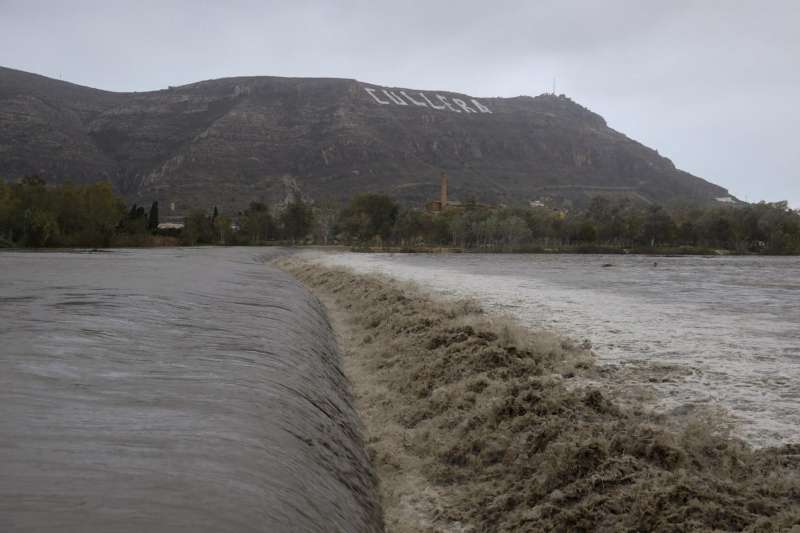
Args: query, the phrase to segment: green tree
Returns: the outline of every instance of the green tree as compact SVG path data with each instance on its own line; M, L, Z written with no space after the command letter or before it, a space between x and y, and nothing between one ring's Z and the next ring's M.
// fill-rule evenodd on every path
M37 176L25 176L20 182L18 189L18 195L23 209L49 209L48 194L45 181Z
M671 242L674 238L676 231L675 223L668 212L660 206L651 206L647 209L641 231L642 241L651 246L658 244Z
M195 209L189 212L184 221L184 227L181 236L183 244L191 246L199 244L210 244L215 242L216 233L210 219L203 210Z
M15 241L15 219L19 211L18 200L11 185L0 179L0 239L10 242Z
M233 240L231 224L231 219L225 215L218 213L213 222L215 233L218 240L219 244L230 244Z
M685 221L681 222L677 229L677 238L681 244L692 245L697 244L698 237L697 233L697 229L694 223L690 219Z
M400 212L396 221L394 230L395 238L399 243L412 245L423 243L430 232L430 215L417 209L405 209Z
M326 245L335 237L336 223L338 218L339 212L338 206L330 202L322 202L321 204L317 204L314 209L314 222L313 233L315 242L321 243Z
M535 207L524 211L524 217L531 232L532 239L537 239L544 240L546 244L550 239L557 237L556 227L560 224L559 214L551 209L544 207Z
M111 182L103 181L85 187L85 208L90 216L92 231L100 237L100 242L105 246L109 245L120 220L124 216L125 206L123 201L113 193Z
M314 220L314 215L313 211L302 199L298 194L294 198L285 208L280 217L284 235L288 239L295 243L306 238L312 229Z
M734 240L734 236L733 225L729 217L729 214L725 208L718 208L705 211L699 222L700 228L700 232L705 243L713 246L726 247L730 246Z
M503 244L510 247L518 246L523 243L531 241L531 232L524 219L514 214L501 219L500 225L500 229Z
M57 210L58 223L65 240L71 241L85 230L90 223L91 214L86 209L84 203L84 187L67 182L58 189L52 192L58 196L57 202L59 207Z
M126 217L121 221L118 229L120 232L131 235L144 235L147 231L148 223L144 208L134 203L131 207Z
M385 195L368 193L356 196L341 213L338 225L339 230L352 240L361 241L368 241L376 238L387 240L391 237L398 215L399 207L392 199Z
M57 221L55 215L50 211L39 209L34 209L26 211L26 242L27 246L40 247L46 246L56 240L59 235L59 230Z
M594 243L597 239L598 232L594 223L590 220L583 220L578 223L574 237L575 241L586 243Z
M252 202L249 207L242 215L240 232L243 238L252 244L258 244L264 241L273 240L277 237L277 228L266 204L258 202Z

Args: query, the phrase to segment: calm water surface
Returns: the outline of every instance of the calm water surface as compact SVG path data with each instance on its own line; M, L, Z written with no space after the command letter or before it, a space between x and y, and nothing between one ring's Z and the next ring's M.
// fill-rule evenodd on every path
M326 262L414 281L450 295L477 298L491 309L510 313L527 325L554 329L580 341L588 338L603 363L611 365L676 365L685 371L679 379L653 385L658 395L657 405L665 410L695 405L722 405L738 420L738 433L757 446L800 440L800 257L662 257L574 255L494 255L360 254L342 253L321 255Z
M381 529L375 489L331 331L318 303L293 279L263 262L274 250L213 248L209 249L119 251L108 253L0 253L0 531L187 531L375 531Z

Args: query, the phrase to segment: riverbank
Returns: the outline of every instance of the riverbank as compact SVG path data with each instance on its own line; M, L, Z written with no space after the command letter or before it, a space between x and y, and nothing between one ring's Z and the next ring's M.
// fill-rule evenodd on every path
M741 251L726 249L687 246L651 248L647 247L625 247L582 245L549 247L531 246L487 248L471 248L447 246L390 246L327 244L300 244L287 241L268 241L255 244L237 242L229 244L220 243L212 244L184 244L177 237L165 236L126 236L116 238L110 245L84 246L84 248L149 248L211 246L227 247L231 246L276 247L289 247L293 248L349 251L359 253L450 254L520 254L543 255L638 255L662 257L697 256L796 256L800 255L796 253L777 253ZM0 249L66 250L80 248L79 246L67 246L28 247L0 238Z
M625 247L594 245L551 246L521 246L478 248L437 246L381 246L359 245L348 247L349 251L361 253L443 253L466 254L553 254L621 255L674 256L793 256L799 254L787 253L776 253L743 251L705 247L687 246L661 247Z
M367 442L380 482L387 527L390 531L547 530L788 530L800 520L800 448L795 445L755 451L706 418L670 419L625 406L625 402L587 385L583 377L595 377L591 352L550 334L529 332L510 321L487 315L475 303L433 301L412 286L293 259L282 259L280 265L303 282L325 303L344 352L345 370L353 384L357 408L366 428Z

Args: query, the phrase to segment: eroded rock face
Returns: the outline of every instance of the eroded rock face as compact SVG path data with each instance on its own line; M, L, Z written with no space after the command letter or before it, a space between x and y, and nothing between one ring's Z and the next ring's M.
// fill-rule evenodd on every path
M157 199L166 205L175 202L177 213L187 208L215 206L236 211L254 200L273 202L285 196L285 182L297 183L305 195L315 199L345 199L358 192L386 192L407 203L420 203L436 197L440 172L449 173L451 198L520 204L552 194L577 197L600 189L657 201L706 201L728 194L724 189L675 168L671 161L608 127L603 118L564 97L475 98L450 92L387 88L346 79L252 77L214 80L148 93L109 93L0 67L0 175L11 180L34 172L52 181L110 179L120 192L139 203Z

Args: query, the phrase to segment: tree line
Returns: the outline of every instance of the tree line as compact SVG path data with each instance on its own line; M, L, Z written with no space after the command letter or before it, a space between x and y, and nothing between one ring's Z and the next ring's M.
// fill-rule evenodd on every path
M334 231L338 239L351 245L408 247L444 246L487 251L541 251L545 250L608 251L627 249L642 250L704 251L722 249L740 253L800 253L800 211L790 209L786 202L715 206L689 206L669 208L601 197L595 197L587 208L568 211L546 207L502 208L468 204L439 213L402 207L386 196L368 194L357 197L338 214Z
M312 235L316 220L314 208L299 197L295 197L284 206L272 212L266 204L259 202L252 202L248 208L233 218L219 213L215 206L211 215L200 209L192 210L184 220L184 227L179 231L180 242L186 245L209 244L236 245L253 245L274 243L299 244L313 241Z
M39 177L25 177L18 183L6 183L0 180L0 244L19 246L41 247L48 246L111 246L118 235L126 231L132 231L140 222L126 219L128 212L124 201L113 193L110 183L102 182L85 185L66 184L56 187L50 187ZM148 226L146 221L141 223L144 227ZM134 215L139 216L137 207Z
M52 246L95 247L170 244L194 245L205 244L241 245L275 243L347 244L354 247L416 249L444 247L483 251L610 251L628 249L685 252L723 249L741 253L800 253L800 212L790 209L786 202L711 206L664 207L596 196L585 209L566 210L541 206L522 208L484 206L473 202L437 213L401 205L384 194L360 194L345 205L306 202L298 195L284 205L271 208L262 202L252 202L246 210L232 215L223 214L217 209L189 211L181 228L159 229L158 201L146 208L135 204L128 207L107 182L79 185L48 186L40 178L28 177L15 184L0 181L0 245L41 247Z
M191 210L183 220L183 228L160 229L159 203L155 201L148 208L134 204L128 207L122 198L115 194L110 183L48 185L40 177L24 177L18 183L8 183L0 179L0 246L39 247L93 247L216 244L260 244L272 241L295 243L305 242L313 229L315 219L314 209L300 198L295 199L273 214L264 203L253 203L247 210L232 217L220 213L216 207L209 213L202 210Z

